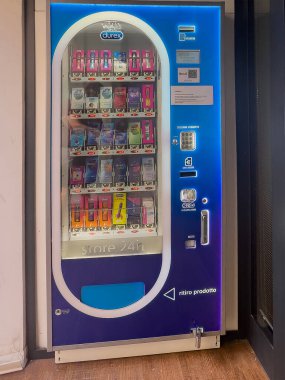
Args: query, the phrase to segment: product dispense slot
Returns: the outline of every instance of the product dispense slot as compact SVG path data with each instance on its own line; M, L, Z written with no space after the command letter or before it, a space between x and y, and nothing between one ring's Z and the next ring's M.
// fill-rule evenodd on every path
M209 243L209 211L207 210L202 210L201 213L201 245L208 245Z

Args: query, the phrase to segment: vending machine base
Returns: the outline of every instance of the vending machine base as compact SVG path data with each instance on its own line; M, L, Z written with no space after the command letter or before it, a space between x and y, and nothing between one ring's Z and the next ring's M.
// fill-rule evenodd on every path
M180 336L167 340L148 341L148 339L131 342L112 342L107 346L106 344L102 345L99 344L95 347L88 348L84 344L84 348L68 349L59 350L55 351L55 362L58 364L73 362L97 360L110 359L128 357L142 356L177 352L181 352L219 348L220 348L220 335L213 335L211 336L205 336L201 337L201 341L199 343L197 338L184 336L186 337L184 338Z

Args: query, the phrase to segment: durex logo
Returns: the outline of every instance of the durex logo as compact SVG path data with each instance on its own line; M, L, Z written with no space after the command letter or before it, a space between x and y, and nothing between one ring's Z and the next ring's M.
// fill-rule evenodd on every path
M119 31L102 31L100 34L101 39L104 40L122 40L124 36L123 32Z

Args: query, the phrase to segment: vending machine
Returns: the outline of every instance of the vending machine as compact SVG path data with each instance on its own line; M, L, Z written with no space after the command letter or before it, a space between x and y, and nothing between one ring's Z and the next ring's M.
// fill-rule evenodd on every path
M222 86L222 38L223 4L160 3L116 4L75 4L52 1L50 5L51 97L51 234L52 238L49 349L55 351L58 362L219 347L219 337L224 331L222 232L222 127L223 123Z

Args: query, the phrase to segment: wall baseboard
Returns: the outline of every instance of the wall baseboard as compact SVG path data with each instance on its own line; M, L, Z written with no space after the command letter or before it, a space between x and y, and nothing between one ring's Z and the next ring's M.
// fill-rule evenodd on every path
M23 351L12 353L8 355L0 356L0 375L18 371L24 369L27 363L27 346Z

